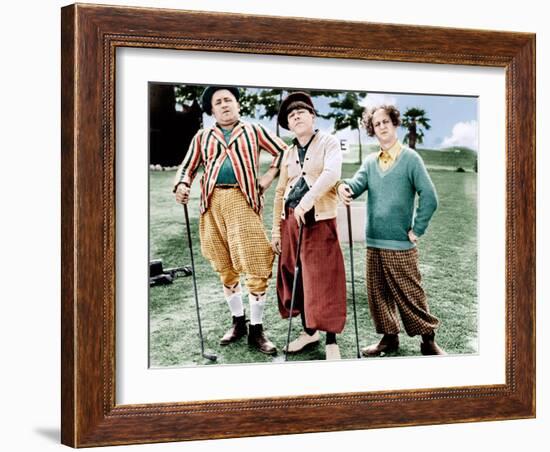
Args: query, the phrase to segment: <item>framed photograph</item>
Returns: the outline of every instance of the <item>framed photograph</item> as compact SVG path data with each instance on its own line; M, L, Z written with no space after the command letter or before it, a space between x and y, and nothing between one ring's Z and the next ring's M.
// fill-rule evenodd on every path
M323 90L300 87L231 86L239 97L239 121L258 124L292 148L295 134L277 123L280 104L294 92L308 93L315 108L310 135L306 134L304 142L330 134L342 161L337 166L341 179L351 178L379 147L376 136L370 136L363 124L363 114L379 105L391 105L402 110L396 132L399 140L420 154L433 182L441 206L431 220L429 229L418 246L423 257L420 265L430 301L430 311L442 318L437 337L447 355L477 354L479 338L477 295L477 225L479 96ZM181 206L174 203L173 187L179 174L178 167L184 159L195 134L215 134L215 118L200 108L201 94L213 86L178 83L150 82L148 90L149 136L149 248L151 272L149 295L149 367L156 369L198 365L257 363L322 360L327 358L327 351L316 332L289 358L284 355L289 321L284 304L290 301L289 293L284 293L285 279L279 270L286 265L285 252L269 266L275 288L268 291L268 303L263 312L263 324L275 344L283 353L257 353L254 347L219 347L218 341L231 326L231 304L237 304L246 324L247 289L225 298L219 274L211 269L211 261L199 252L190 257ZM349 242L348 217L345 205L334 203L337 235L340 243L335 248L350 271L341 271L340 280L349 282L347 312L342 321L346 327L325 324L337 311L308 319L321 329L341 329L332 348L344 359L357 359L357 342L375 342L378 336L369 313L364 273L366 266L366 194L356 195L351 207L350 226L353 242ZM282 184L264 192L262 215L264 229L274 234L273 228L281 228L282 205L274 206L277 190L282 191ZM200 244L210 239L199 233L201 188L195 182L189 208L191 241ZM207 349L218 349L217 361L204 359L197 341L197 328L189 328L197 322L195 296L200 300L202 322L208 322L202 340ZM327 275L328 289L316 288L319 298L334 297L333 286L338 279L330 268L311 270L315 262L300 262L303 271ZM418 338L403 337L398 350L383 352L388 358L419 355ZM265 173L274 157L260 154L259 171ZM299 336L303 321L291 322L292 340ZM123 176L130 194L140 182ZM314 289L303 287L306 302L312 303ZM361 74L362 83L375 84L375 77ZM452 84L454 94L465 88L456 81ZM482 78L475 75L476 90L481 90ZM246 65L241 59L235 59L235 70ZM129 94L124 99L140 98L140 93ZM126 72L147 74L145 68ZM293 302L297 308L304 297L300 296ZM300 65L300 72L307 72L305 62ZM130 147L135 159L137 144ZM329 251L321 247L324 259ZM287 274L288 287L293 278ZM124 112L134 110L123 105ZM132 261L144 263L143 257ZM392 77L388 70L384 80ZM130 124L125 130L136 130ZM119 55L125 62L128 55ZM194 269L198 278L191 278ZM450 235L457 238L449 243ZM452 304L453 310L443 307Z
M535 36L531 34L76 4L62 8L62 443L75 447L143 443L535 417ZM416 215L408 245L393 252L414 252L429 307L424 307L426 327L410 326L400 304L400 343L379 341L395 331L380 328L372 300L374 249L381 250L371 216L376 209L377 172L392 177L409 159L419 165L417 199L411 206ZM221 207L226 222L243 218L245 243L252 242L251 218L258 217L268 258L264 277L241 269L235 277L217 259L224 256L205 217L214 211L214 199L235 195L243 199L244 211ZM329 208L317 198L302 214L322 215L304 226L306 240L289 279L283 275L290 242L301 248L298 225L302 203L293 204L292 165L301 165L305 201L315 190L305 158L322 139L336 150L338 171L326 192L334 195ZM325 325L313 315L307 298L325 283L342 288L343 310L339 326ZM311 273L307 258L314 226L332 221L331 245L341 253L326 258L323 266ZM392 129L400 148L387 147L379 127ZM341 185L352 189L354 199L348 212L338 191ZM431 187L437 194L425 228L421 227ZM227 156L235 173L222 171L223 157L208 167L209 155ZM309 118L310 135L302 135L299 115ZM248 148L251 163L239 165L238 155ZM280 176L274 180L260 179L273 169ZM372 166L367 189L361 176ZM223 115L237 113L225 129ZM340 258L342 268L328 270ZM386 158L396 160L388 170Z

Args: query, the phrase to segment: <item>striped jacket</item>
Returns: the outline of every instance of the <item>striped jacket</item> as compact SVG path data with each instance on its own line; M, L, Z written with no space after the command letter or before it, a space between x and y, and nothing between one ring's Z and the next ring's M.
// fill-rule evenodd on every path
M200 166L204 167L204 172L200 180L201 195L200 200L200 212L204 213L208 208L210 196L215 186L219 172L225 159L230 158L240 188L248 202L254 210L259 213L263 206L263 198L260 194L258 185L259 169L259 153L262 148L274 156L271 166L279 169L286 145L281 139L268 132L264 127L258 124L252 124L241 121L234 127L229 142L226 143L221 127L217 125L213 127L199 130L193 138L188 151L176 174L174 191L179 183L186 183L190 186Z

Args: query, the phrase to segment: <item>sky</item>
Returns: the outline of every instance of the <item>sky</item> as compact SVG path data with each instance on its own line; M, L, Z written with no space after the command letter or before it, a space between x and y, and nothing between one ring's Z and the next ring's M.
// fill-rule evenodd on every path
M477 97L439 95L407 94L371 92L367 92L367 96L361 102L366 108L382 104L393 104L403 113L410 107L422 108L430 120L431 130L425 130L424 142L416 147L436 149L458 146L465 146L478 151L478 101ZM358 144L358 134L357 130L346 129L335 133L339 140L347 140L348 144ZM322 114L328 112L329 104L333 99L322 97L317 97L313 99L317 111ZM328 133L333 133L333 121L316 117L316 128ZM242 119L261 123L271 130L275 130L276 119L265 120L243 117ZM361 129L361 143L367 144L376 142L375 138L367 136L365 129ZM204 114L204 125L209 126L213 124L213 119ZM401 126L397 132L401 141L406 132ZM291 134L281 129L281 135Z

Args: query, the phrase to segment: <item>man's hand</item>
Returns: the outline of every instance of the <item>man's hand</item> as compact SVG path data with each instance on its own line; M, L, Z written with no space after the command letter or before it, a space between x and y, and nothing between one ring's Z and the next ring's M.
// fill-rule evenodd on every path
M176 199L176 203L177 202L181 204L187 204L189 199L190 190L189 186L183 183L180 183L177 187L175 194Z
M305 215L307 212L299 205L295 207L294 211L294 215L299 227L301 224L305 224Z
M269 188L277 174L278 170L277 168L270 168L264 175L259 178L258 183L259 191L260 195L264 194Z
M265 175L261 176L258 183L260 195L264 194L269 188L273 180L274 179L268 175L270 174L263 174Z
M338 186L338 195L345 205L350 205L351 202L353 198L352 193L350 188L347 184L343 183Z
M418 242L418 238L415 233L414 233L412 229L408 231L408 237L411 242L415 244Z
M271 247L275 254L280 255L282 249L281 246L281 238L279 238L273 237L271 241Z

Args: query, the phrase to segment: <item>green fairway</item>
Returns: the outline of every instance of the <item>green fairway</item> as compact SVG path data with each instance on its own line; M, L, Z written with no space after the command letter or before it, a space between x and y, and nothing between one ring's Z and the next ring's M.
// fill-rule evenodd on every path
M452 171L462 168L466 171L474 171L475 163L477 159L477 153L471 149L464 147L453 147L455 148L433 149L428 149L420 148L416 150L422 157L426 165L430 169L442 169ZM351 145L349 152L344 155L344 162L347 163L357 164L359 161L359 145ZM362 145L362 152L363 160L369 154L379 150L379 145Z
M441 151L421 151L439 195L440 205L419 245L421 272L432 312L442 320L437 336L438 343L450 354L477 353L477 174L472 171L473 158L467 151L447 151L458 160L443 159ZM172 285L149 288L150 362L151 367L179 366L208 363L201 358L192 281L191 277L178 278ZM218 278L201 254L198 232L198 203L199 192L198 176L192 188L189 206L203 330L206 349L217 353L219 364L261 362L271 362L273 358L249 349L245 339L225 347L218 346L218 341L230 325L230 315ZM191 265L185 230L183 207L175 203L172 191L173 171L150 171L150 259L162 259L165 267ZM364 346L376 341L380 338L374 331L367 304L365 282L365 246L359 243L354 246L355 280L360 346ZM288 321L280 319L272 278L263 322L268 336L278 346L280 358L286 339ZM344 247L348 284L348 320L344 332L337 337L343 358L356 358L355 336L349 272L349 248ZM398 356L419 355L419 338L410 338L403 332ZM295 360L313 360L324 359L324 337L319 345L289 359ZM264 220L267 230L271 230L274 185L266 195ZM344 163L343 177L349 177L358 169L358 164ZM299 333L301 326L299 319L294 319L292 338ZM469 172L461 173L448 169L459 163ZM245 308L248 314L248 302L245 296ZM276 262L272 273L276 275Z

